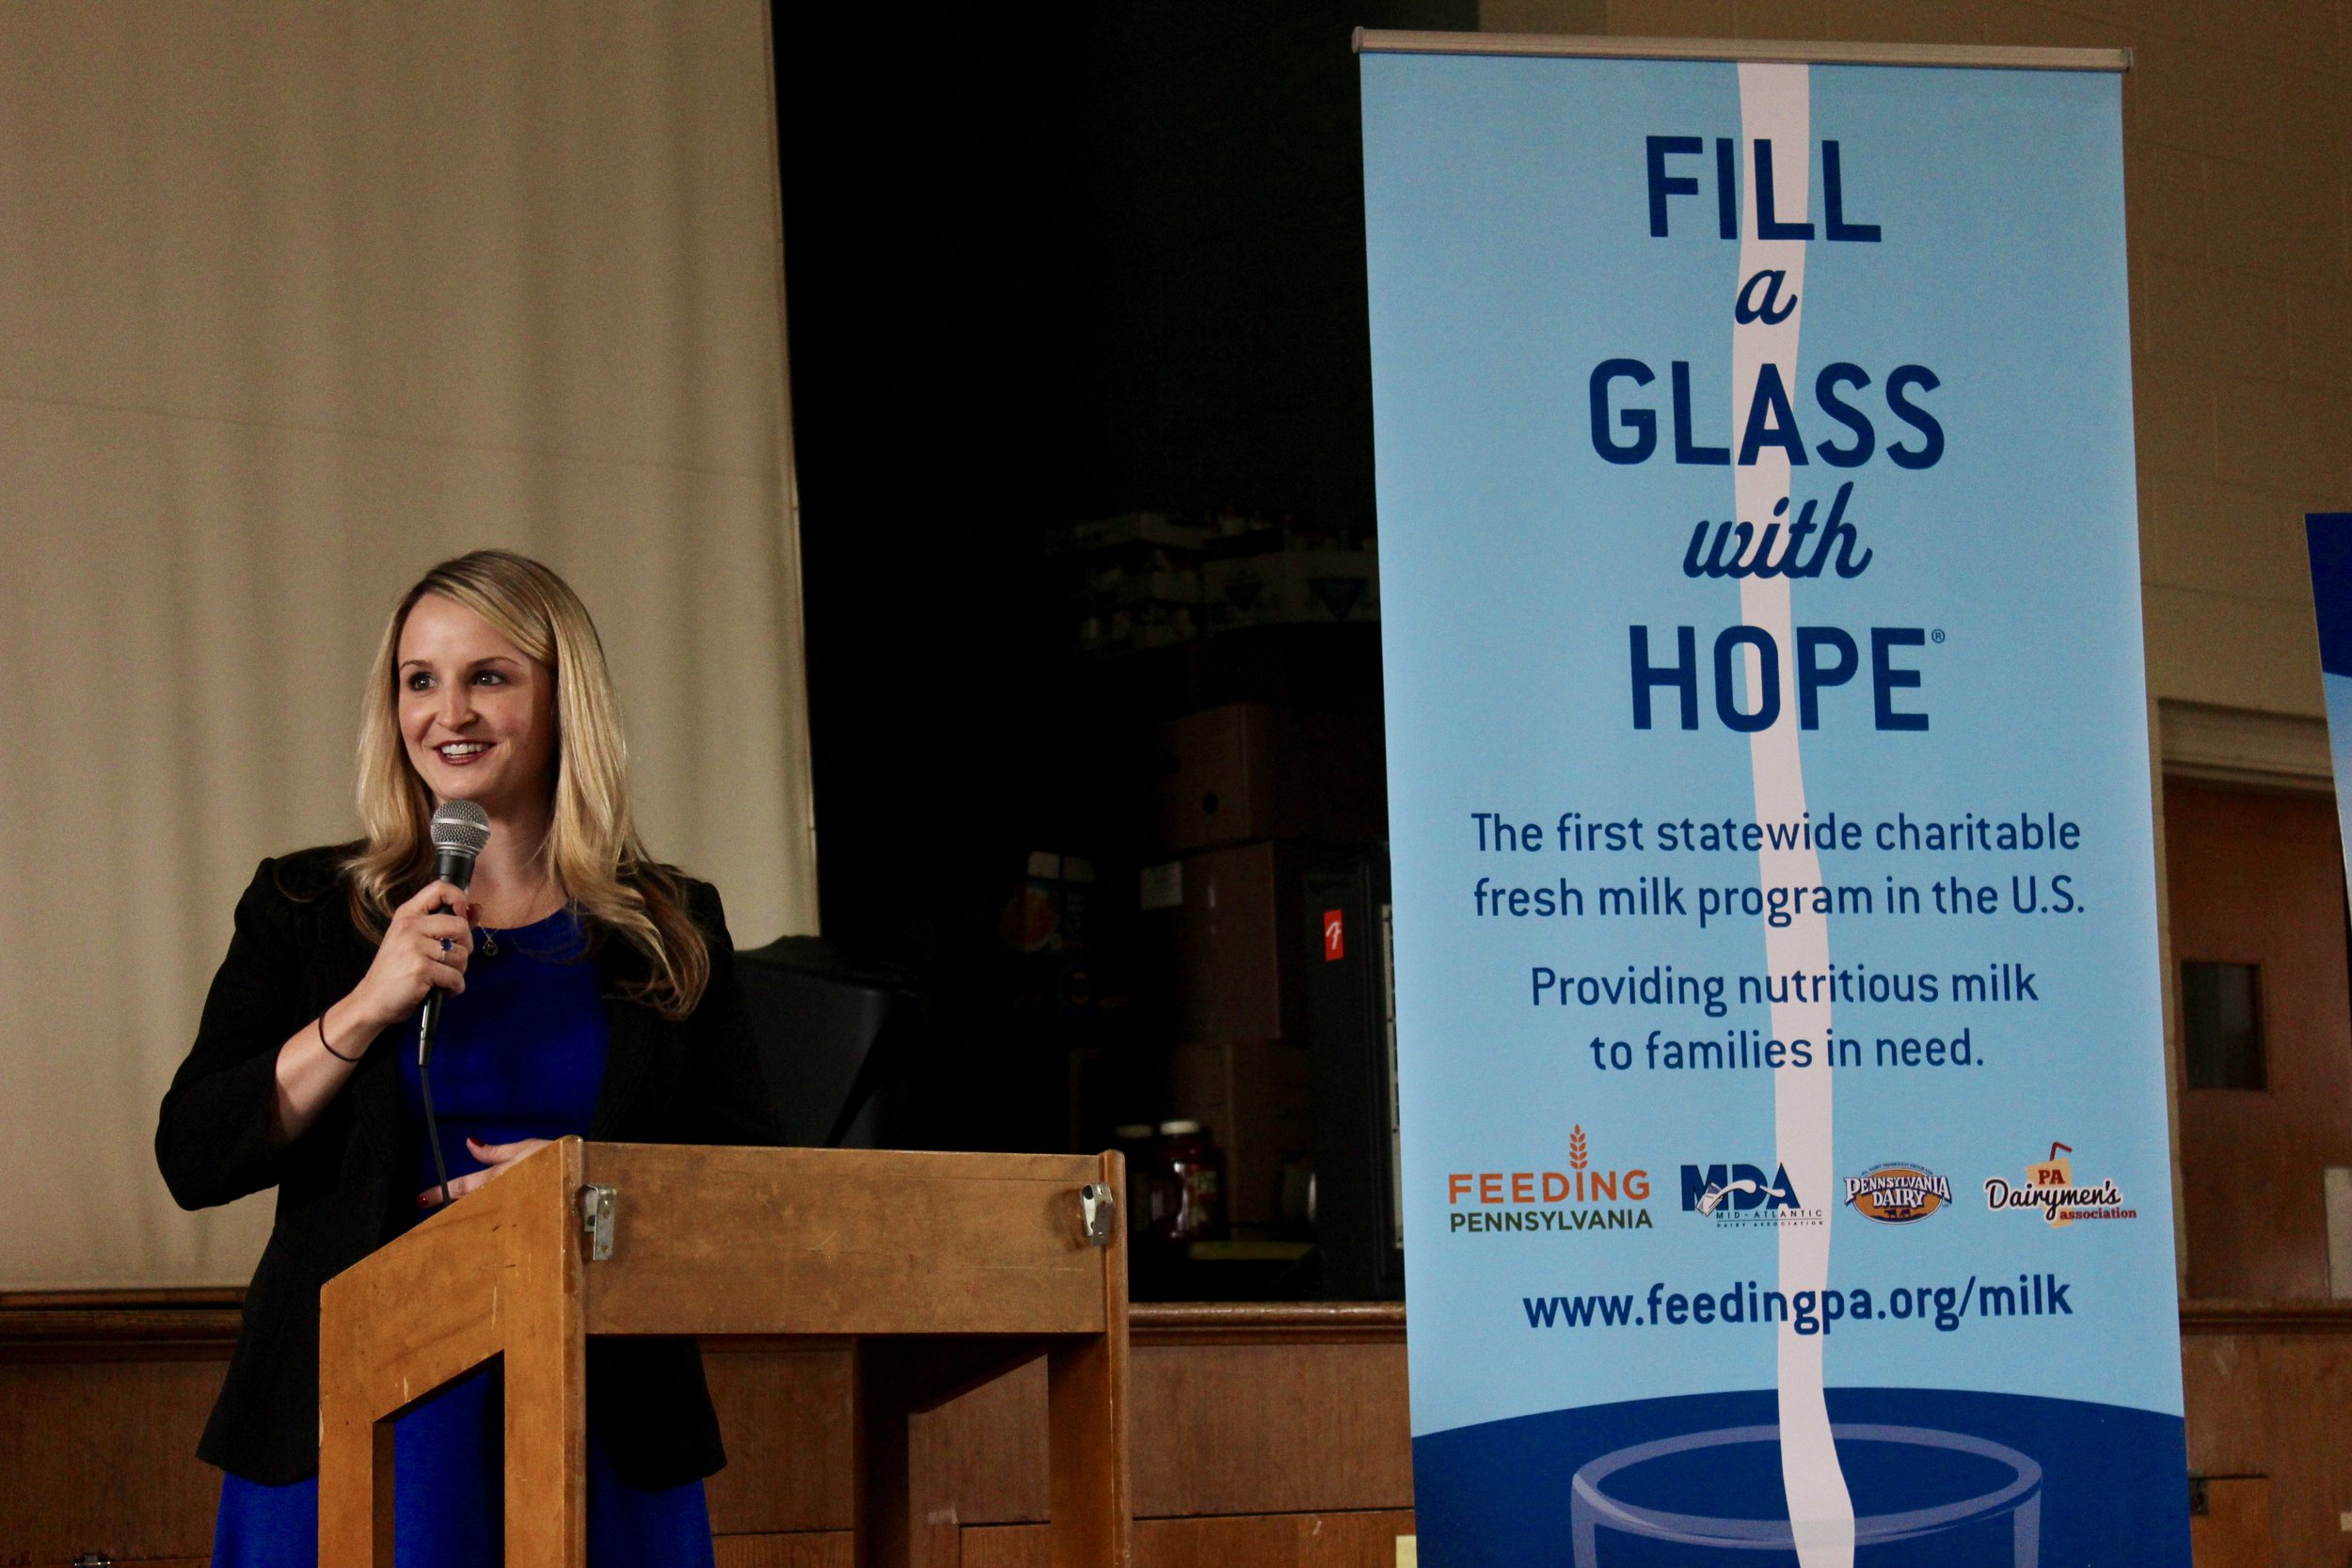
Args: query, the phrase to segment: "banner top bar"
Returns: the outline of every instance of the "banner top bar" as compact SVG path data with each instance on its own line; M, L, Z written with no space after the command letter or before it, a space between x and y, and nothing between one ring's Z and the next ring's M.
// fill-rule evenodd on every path
M1354 35L1355 52L1521 56L1545 56L2127 72L2133 65L2131 49L1817 41L1772 40L1714 40L1391 30L1358 27Z

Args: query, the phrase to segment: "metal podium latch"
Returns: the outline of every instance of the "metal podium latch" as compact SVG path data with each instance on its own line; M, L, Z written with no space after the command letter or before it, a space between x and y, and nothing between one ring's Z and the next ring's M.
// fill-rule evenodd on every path
M580 1211L582 1232L589 1238L590 1259L596 1262L611 1259L613 1250L616 1189L606 1185L588 1184L581 1187L579 1194Z
M1078 1192L1086 1240L1095 1246L1107 1247L1113 1241L1116 1209L1111 1188L1104 1183L1087 1183Z

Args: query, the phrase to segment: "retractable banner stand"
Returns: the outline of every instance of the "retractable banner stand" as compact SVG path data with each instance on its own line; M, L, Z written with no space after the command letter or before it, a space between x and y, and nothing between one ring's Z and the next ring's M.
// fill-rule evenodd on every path
M2130 406L2119 56L2014 52L1996 69L1931 51L1931 65L1715 58L1594 57L1589 42L1367 35L1361 58L1390 757L1412 1405L1422 1561L1429 1564L2186 1565L2188 1543Z
M2346 865L2347 896L2352 898L2352 513L2307 515L2307 540L2314 594L2325 706L2340 819L2340 836Z

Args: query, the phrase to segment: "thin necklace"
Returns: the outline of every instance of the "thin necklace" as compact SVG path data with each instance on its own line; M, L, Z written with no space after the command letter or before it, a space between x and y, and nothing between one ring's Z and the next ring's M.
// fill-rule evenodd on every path
M493 929L477 925L474 928L477 937L479 949L485 958L496 958L500 951Z

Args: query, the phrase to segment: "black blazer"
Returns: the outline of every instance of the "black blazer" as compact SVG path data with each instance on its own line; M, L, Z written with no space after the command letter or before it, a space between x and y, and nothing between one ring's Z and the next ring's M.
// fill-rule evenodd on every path
M243 1325L226 1379L198 1449L200 1459L260 1483L286 1483L314 1473L318 1463L319 1287L414 1223L418 1145L400 1101L396 1056L407 1042L389 1030L365 1054L343 1088L301 1136L279 1148L269 1137L277 1053L287 1038L359 983L376 949L353 925L339 865L349 846L263 861L237 907L231 945L212 984L195 1043L163 1101L155 1143L158 1164L176 1201L193 1211L277 1186L276 1226L246 1295ZM716 890L690 883L689 911L710 942L711 980L697 1010L677 1023L618 995L638 971L634 952L617 941L594 943L611 1028L607 1063L590 1136L631 1142L773 1143L768 1101ZM587 1392L591 1418L621 1478L643 1487L672 1485L713 1473L726 1462L696 1346L691 1339L591 1339Z

